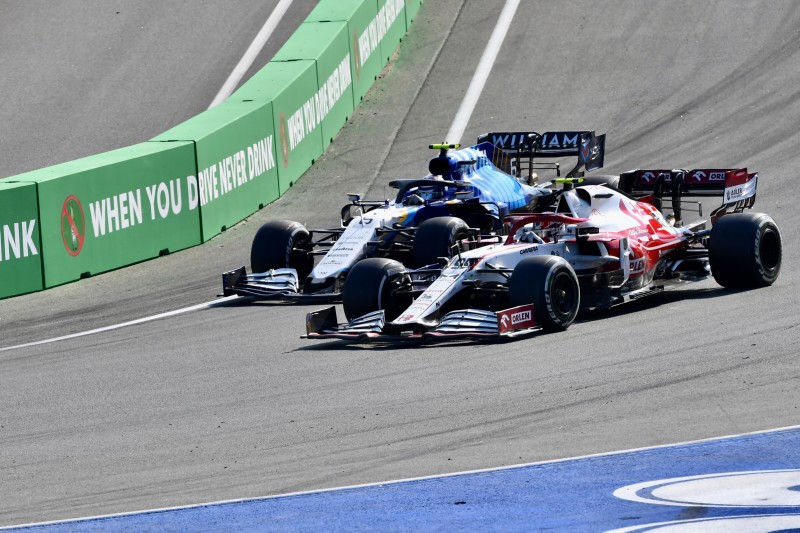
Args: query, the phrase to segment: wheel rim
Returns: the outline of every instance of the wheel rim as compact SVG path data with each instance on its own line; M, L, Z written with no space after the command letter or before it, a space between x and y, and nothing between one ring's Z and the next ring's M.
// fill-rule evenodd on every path
M384 309L385 315L387 320L394 320L408 305L407 300L396 293L407 284L407 275L398 274L385 279L381 286L379 293L380 308Z
M308 252L310 245L310 239L305 235L293 237L291 248L288 258L287 265L291 268L295 268L301 280L310 274L314 266L314 258Z
M561 316L568 317L573 313L577 305L577 301L578 293L572 278L567 272L561 272L556 275L553 281L550 292L552 309Z

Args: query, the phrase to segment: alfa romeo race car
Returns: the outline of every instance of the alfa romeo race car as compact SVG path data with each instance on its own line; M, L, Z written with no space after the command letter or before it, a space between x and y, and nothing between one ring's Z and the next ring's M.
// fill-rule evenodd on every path
M251 249L252 275L243 267L223 274L224 295L238 295L269 299L339 299L344 282L353 266L365 258L392 259L411 268L437 263L439 257L449 257L454 243L483 234L496 234L502 227L502 219L511 212L531 212L540 202L549 203L554 190L538 184L538 176L533 170L553 170L560 176L559 164L536 162L534 158L576 156L579 162L568 174L576 175L583 170L592 171L602 167L605 136L589 131L560 131L541 134L534 132L491 133L481 136L476 145L458 150L455 144L430 145L440 153L428 163L430 174L424 178L395 180L389 184L398 190L394 200L364 201L357 195L348 195L351 202L343 207L339 228L309 230L299 222L280 220L266 222L256 233ZM315 264L316 256L323 257Z
M616 187L607 185L578 185L579 179L564 179L564 187L541 212L507 217L508 235L501 241L489 244L468 238L457 244L455 255L442 266L410 270L388 258L367 258L354 266L343 285L343 308L348 322L338 324L334 307L308 314L306 322L307 339L335 338L361 342L405 339L474 338L525 333L538 330L557 331L567 329L581 309L605 308L711 276L726 288L751 288L771 285L779 275L782 256L781 234L770 216L749 211L755 200L758 174L742 169L698 169L694 170L638 170L620 174ZM704 220L684 225L681 219L683 196L722 196L724 203L710 214L712 226L708 229ZM668 194L674 213L664 216L659 208ZM703 204L694 203L701 214ZM446 217L434 223L445 225Z

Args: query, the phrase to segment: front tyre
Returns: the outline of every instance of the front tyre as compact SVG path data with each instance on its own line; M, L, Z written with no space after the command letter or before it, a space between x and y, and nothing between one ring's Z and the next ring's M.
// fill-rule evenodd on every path
M509 285L509 298L511 306L534 304L534 316L537 324L547 331L565 331L576 317L580 306L580 290L576 274L567 261L560 257L543 255L526 258L519 262L514 269Z
M405 288L411 283L406 269L400 262L385 258L368 258L357 262L349 272L345 280L342 295L344 313L349 321L375 311L384 309L386 321L394 320L410 303L410 298L397 294L400 289Z
M460 218L448 216L443 216L426 220L418 227L415 233L412 248L412 265L417 268L434 264L438 264L441 257L450 258L453 254L453 246L465 239L469 239L469 226Z
M265 272L272 269L287 268L293 268L297 270L298 276L301 280L310 274L313 268L314 262L313 256L308 253L311 246L310 234L306 228L298 222L282 220L273 220L265 223L260 227L255 236L251 248L251 267L255 273Z
M709 240L709 260L713 276L722 287L734 289L757 288L772 285L779 275L782 259L782 242L779 230L773 219L766 214L749 212L727 214L721 217L712 228Z

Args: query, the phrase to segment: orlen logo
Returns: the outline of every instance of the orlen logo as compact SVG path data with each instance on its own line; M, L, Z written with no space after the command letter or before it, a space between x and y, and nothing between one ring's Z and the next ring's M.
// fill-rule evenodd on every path
M694 173L694 179L698 181L702 181L708 175L704 172L702 171L698 171Z
M630 265L630 274L632 275L636 274L643 273L645 269L645 263L643 258L639 258L631 260Z
M709 178L709 180L714 181L724 181L725 179L725 172L711 172Z
M531 320L531 310L527 310L511 314L511 324L512 326L522 322Z
M649 171L644 173L641 177L644 182L649 183L651 179L655 177L654 173Z
M84 214L81 203L75 195L70 195L66 199L62 207L61 218L61 223L62 239L67 253L73 257L79 255L83 247L85 238L85 221Z

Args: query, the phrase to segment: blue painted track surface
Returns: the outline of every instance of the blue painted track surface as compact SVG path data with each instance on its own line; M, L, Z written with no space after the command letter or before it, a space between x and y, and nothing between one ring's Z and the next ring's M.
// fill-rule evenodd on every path
M607 531L625 527L627 531L659 531L655 524L669 522L675 531L691 530L736 531L800 531L800 486L794 479L800 479L800 427L781 430L671 446L469 473L325 491L29 526L13 530L57 532L135 531L140 532L203 531L533 531ZM687 485L688 491L681 492L682 480L671 479L688 476L713 477L700 492ZM650 487L627 489L639 502L613 494L625 486L663 480ZM726 481L719 494L708 488L717 478ZM684 503L669 503L678 494L689 494ZM756 491L751 482L760 479L762 490ZM725 503L734 497L736 504ZM737 476L722 475L736 471Z

